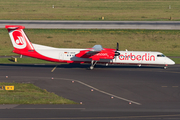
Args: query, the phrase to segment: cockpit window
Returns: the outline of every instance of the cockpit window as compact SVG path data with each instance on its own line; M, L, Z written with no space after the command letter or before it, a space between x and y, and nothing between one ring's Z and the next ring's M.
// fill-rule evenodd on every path
M165 55L163 54L158 54L157 57L165 57Z

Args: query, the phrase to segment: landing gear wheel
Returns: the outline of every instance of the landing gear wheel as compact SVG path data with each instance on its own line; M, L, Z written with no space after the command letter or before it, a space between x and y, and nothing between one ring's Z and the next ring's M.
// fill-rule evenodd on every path
M106 63L106 66L108 66L108 63Z
M164 69L167 69L167 66L165 66Z
M92 60L91 63L91 65L89 69L91 70L94 69L95 64L96 66L97 61Z
M92 66L90 66L90 70L91 70L95 67Z

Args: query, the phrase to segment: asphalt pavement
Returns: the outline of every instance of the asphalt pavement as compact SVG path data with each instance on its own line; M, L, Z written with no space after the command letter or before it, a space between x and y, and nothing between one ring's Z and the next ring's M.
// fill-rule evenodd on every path
M52 71L56 65L45 65L21 64L17 65L11 64L0 64L0 82L9 82L32 83L41 88L58 95L72 100L80 104L77 105L52 105L54 104L46 105L0 105L0 119L9 120L7 119L15 120L24 119L22 120L30 119L34 120L47 119L94 119L92 120L101 119L101 120L108 119L131 119L136 120L143 119L180 119L180 83L179 79L180 75L180 65L169 66L165 71L162 66L143 66L139 68L138 66L113 65L107 66L101 65L97 65L94 70L87 70L89 64L60 64Z
M64 21L46 20L0 20L0 28L5 28L5 25L22 25L26 27L26 28L41 29L147 29L166 30L180 30L180 21Z

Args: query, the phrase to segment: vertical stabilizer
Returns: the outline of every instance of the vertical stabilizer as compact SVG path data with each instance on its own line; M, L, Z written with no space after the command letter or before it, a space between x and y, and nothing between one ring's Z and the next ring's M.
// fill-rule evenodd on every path
M13 52L20 54L24 52L27 52L34 51L34 48L29 40L23 30L25 28L24 26L12 25L6 25L5 28L8 29L9 35L14 48L14 51Z

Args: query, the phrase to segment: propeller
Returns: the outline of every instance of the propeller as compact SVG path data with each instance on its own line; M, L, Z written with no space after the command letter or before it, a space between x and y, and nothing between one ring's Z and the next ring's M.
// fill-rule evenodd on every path
M119 51L119 43L117 41L117 44L115 54L115 60L117 60L117 59L120 54L120 53L116 51Z
M117 42L116 52L117 51L119 50L119 43Z

